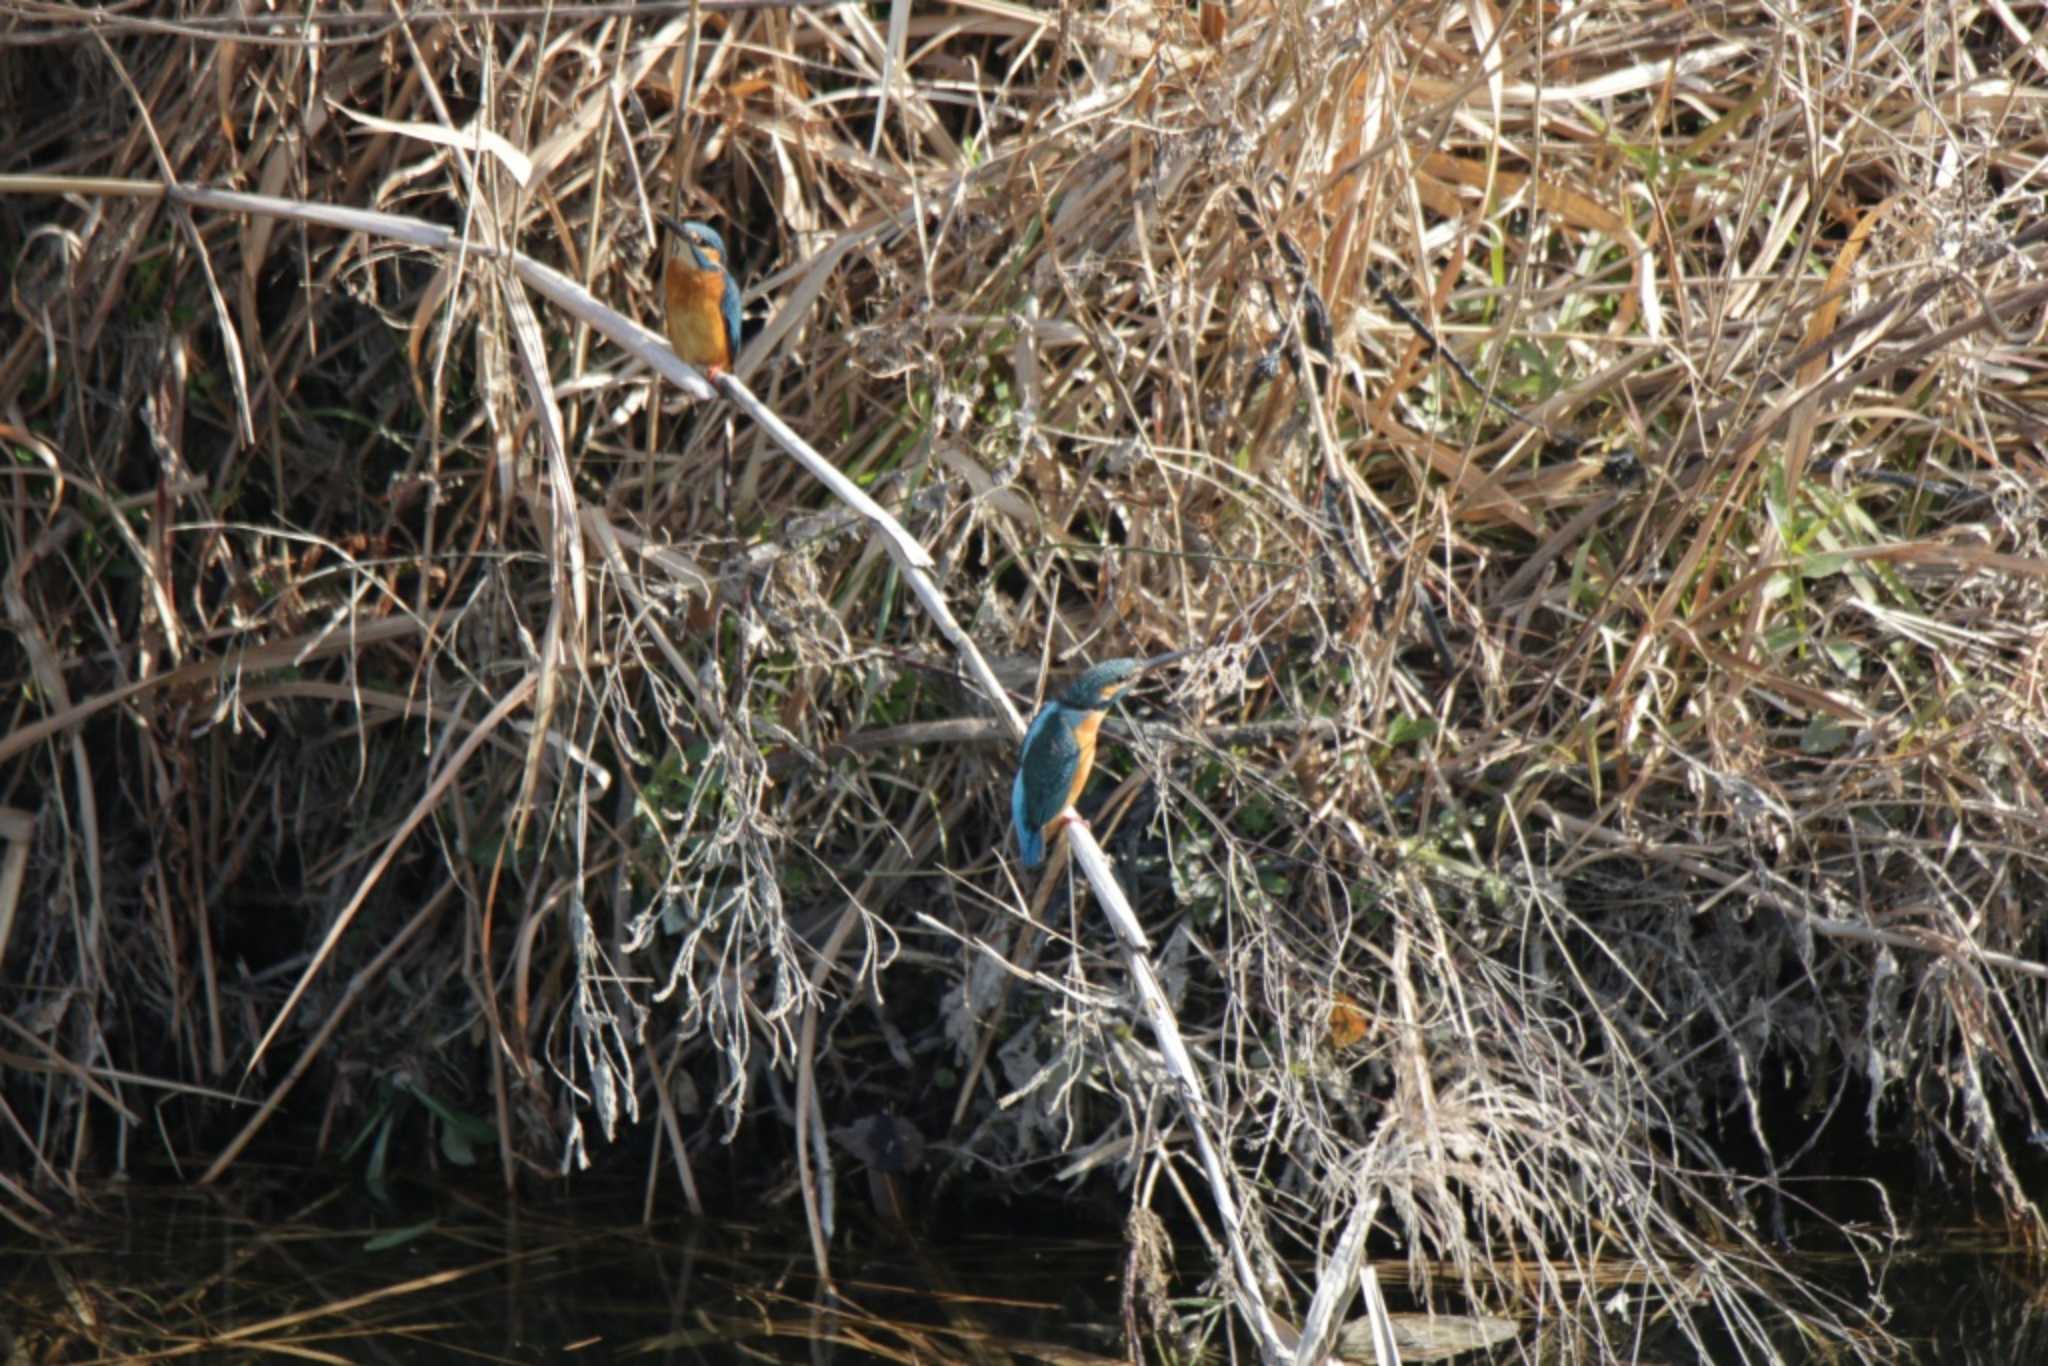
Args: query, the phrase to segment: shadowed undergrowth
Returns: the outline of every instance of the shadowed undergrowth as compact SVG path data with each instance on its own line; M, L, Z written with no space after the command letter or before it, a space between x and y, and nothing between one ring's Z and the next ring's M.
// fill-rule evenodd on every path
M8 481L0 782L15 881L2 877L8 1168L54 1187L115 1162L217 1178L282 1115L315 1123L336 1152L395 1077L439 1117L411 1161L463 1160L454 1115L489 1118L502 1162L537 1175L613 1158L622 1130L648 1131L691 1205L750 1199L790 1176L802 1090L817 1162L848 1161L826 1131L890 1111L928 1138L928 1191L1089 1187L1133 1212L1205 1217L1106 938L1063 872L1027 879L1005 843L1012 742L867 531L726 403L689 403L582 320L536 304L546 389L524 368L498 240L653 324L652 211L720 225L750 287L742 379L927 546L952 610L1026 706L1046 664L1193 650L1110 721L1087 808L1142 916L1231 1144L1284 1251L1320 1246L1367 1197L1429 1292L1496 1310L1561 1312L1626 1350L1596 1265L1637 1260L1647 1307L1706 1308L1751 1351L1797 1327L1882 1356L1879 1325L1780 1274L1770 1248L1813 1214L1873 1255L1896 1231L1882 1186L1813 1176L1939 1174L2036 1239L2024 1142L2044 1121L2043 628L2041 106L2029 50L1990 14L1935 5L1897 32L1753 7L1490 13L1455 5L760 10L367 13L281 19L191 2L163 25L0 2L0 98L18 114L0 171L242 189L459 226L480 249L441 255L289 218L197 211L102 186L0 197L9 287L0 386ZM547 460L543 391L559 409L564 464ZM1424 320L1483 390L1416 334Z

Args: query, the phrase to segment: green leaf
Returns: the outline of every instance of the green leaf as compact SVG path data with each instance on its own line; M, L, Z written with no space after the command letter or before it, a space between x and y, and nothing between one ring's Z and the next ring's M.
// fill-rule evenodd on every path
M1824 714L1819 714L1811 718L1801 735L1800 748L1803 753L1811 755L1826 755L1836 753L1849 743L1852 737L1851 730L1837 718Z
M364 1245L365 1252L379 1252L403 1246L415 1240L435 1227L439 1220L431 1219L422 1223L386 1231L371 1238Z
M1829 577L1841 573L1850 561L1850 557L1844 554L1823 552L1804 556L1798 561L1799 573L1803 579L1812 580Z
M1385 740L1391 747L1432 739L1438 734L1438 727L1433 718L1397 715L1391 719Z

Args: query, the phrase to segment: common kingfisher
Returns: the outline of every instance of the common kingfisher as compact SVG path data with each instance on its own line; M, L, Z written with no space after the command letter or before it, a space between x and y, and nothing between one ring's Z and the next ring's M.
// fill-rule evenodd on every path
M1183 651L1144 660L1118 658L1091 666L1062 693L1042 706L1026 731L1012 792L1012 818L1024 867L1035 868L1044 863L1047 842L1065 821L1079 819L1072 809L1084 789L1094 762L1098 729L1113 699L1145 670L1179 657Z
M730 368L740 348L741 295L728 267L725 246L719 234L706 224L656 215L669 234L663 261L663 299L668 336L679 358L702 371L708 379Z

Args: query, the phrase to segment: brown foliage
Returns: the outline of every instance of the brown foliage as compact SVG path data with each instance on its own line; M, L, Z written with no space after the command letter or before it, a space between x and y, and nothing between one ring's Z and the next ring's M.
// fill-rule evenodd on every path
M2044 665L2039 144L2047 134L2031 54L1987 14L1937 4L1908 31L1738 7L1178 6L642 7L280 13L190 1L153 18L0 1L0 90L21 132L0 154L10 328L0 339L10 713L0 723L1 941L15 994L10 1144L52 1178L108 1154L106 1124L182 1087L237 1087L261 1037L282 1041L246 1085L281 1107L299 1078L392 1067L497 1119L504 1157L545 1170L583 1151L582 1121L658 1115L679 1173L697 1139L735 1131L801 1054L830 1120L883 1102L950 1136L950 1172L1079 1151L1153 1162L1144 1049L1120 1031L1095 933L1055 913L1030 926L1005 852L1010 742L861 524L724 403L684 402L588 311L528 301L499 248L523 253L650 325L654 211L714 221L740 261L752 316L739 375L924 542L954 612L1027 702L1042 662L1197 650L1147 724L1106 742L1097 827L1120 857L1268 1211L1312 1243L1369 1187L1413 1248L1479 1299L1591 1304L1593 1227L1758 1338L1745 1296L1769 1262L1750 1219L1846 1134L1986 1176L2008 1218L2039 1229L2008 1143L2043 1126ZM168 182L411 216L473 245L436 251L295 212L234 214L162 196ZM224 1169L241 1145L196 1093L170 1130ZM1475 392L1378 292L1377 278L1471 367ZM1525 1249L1562 1254L1530 1285L1497 1268Z

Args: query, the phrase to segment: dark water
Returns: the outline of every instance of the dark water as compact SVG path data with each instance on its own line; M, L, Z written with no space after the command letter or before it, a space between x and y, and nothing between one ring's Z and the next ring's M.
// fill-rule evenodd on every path
M1112 1241L1060 1239L1000 1211L968 1220L941 1245L912 1245L873 1220L851 1221L834 1244L839 1311L823 1309L800 1217L756 1225L664 1219L642 1228L630 1203L588 1200L511 1204L495 1191L437 1192L399 1215L351 1190L298 1203L282 1188L236 1196L115 1190L96 1193L97 1217L66 1218L42 1241L16 1229L5 1240L0 1362L114 1361L167 1356L209 1361L305 1359L350 1362L560 1361L967 1362L1044 1361L1075 1363L1124 1359L1123 1248ZM1875 1268L1886 1324L1919 1363L2048 1363L2048 1277L2041 1262L1979 1234L1929 1235ZM1668 1306L1638 1306L1644 1329L1626 1361L1744 1361L1732 1351L1703 1358L1671 1329ZM1513 1342L1459 1359L1468 1362L1559 1361L1552 1341L1533 1323ZM1811 1260L1802 1271L1868 1303L1871 1262ZM1789 1335L1775 1346L1784 1362L1856 1360ZM1182 1320L1222 1342L1215 1310L1183 1300ZM1201 1250L1185 1248L1176 1286L1184 1294L1205 1277ZM1398 1296L1405 1271L1385 1264L1380 1279Z
M274 1195L251 1204L224 1195L114 1190L94 1192L96 1215L65 1218L48 1242L14 1231L3 1242L5 1301L0 1303L0 1363L121 1360L182 1351L200 1360L277 1360L291 1354L345 1362L978 1360L992 1342L1008 1350L1061 1347L1074 1362L1117 1349L1120 1247L1035 1236L1027 1245L1000 1228L963 1234L942 1251L914 1249L873 1222L843 1228L834 1248L840 1312L824 1312L800 1215L762 1225L663 1218L644 1228L631 1202L593 1199L512 1205L497 1191L443 1192L400 1216L351 1190L299 1207Z

